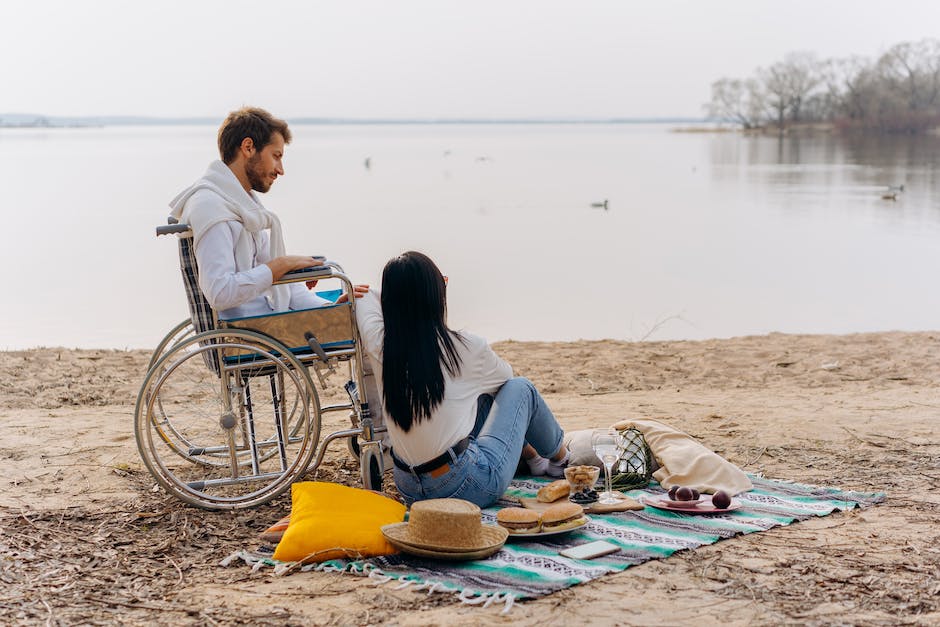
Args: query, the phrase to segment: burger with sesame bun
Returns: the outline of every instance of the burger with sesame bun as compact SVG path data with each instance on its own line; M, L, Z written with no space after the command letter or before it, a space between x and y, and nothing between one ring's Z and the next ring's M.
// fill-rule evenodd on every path
M571 502L563 502L549 507L544 510L541 517L543 533L559 531L575 528L587 522L582 506Z
M538 533L541 527L540 514L534 510L520 507L508 507L498 511L496 518L498 525L507 529L510 534L531 534Z

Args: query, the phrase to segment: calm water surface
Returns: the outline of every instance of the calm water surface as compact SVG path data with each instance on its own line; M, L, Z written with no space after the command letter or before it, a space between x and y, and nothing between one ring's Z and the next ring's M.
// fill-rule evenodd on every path
M365 125L296 127L285 157L286 174L263 200L283 218L289 251L327 255L343 264L356 281L377 284L384 261L405 249L429 253L449 277L451 325L470 328L492 340L655 339L696 339L772 332L838 333L894 329L919 330L940 328L940 297L935 278L940 267L940 139L749 138L729 133L675 133L660 125ZM214 127L116 127L100 129L0 129L0 170L4 184L3 315L0 324L0 349L52 346L151 348L186 313L173 239L154 237L154 227L165 221L168 200L197 177L214 156ZM906 191L895 201L881 199L886 185L903 183ZM607 199L607 210L590 206Z

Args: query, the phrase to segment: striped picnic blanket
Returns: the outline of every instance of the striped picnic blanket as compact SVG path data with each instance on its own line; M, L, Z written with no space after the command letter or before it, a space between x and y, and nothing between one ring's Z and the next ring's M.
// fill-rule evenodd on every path
M589 524L570 533L541 538L536 541L518 539L507 543L498 553L484 560L461 562L435 560L400 554L364 560L335 560L304 568L360 573L386 581L397 581L406 586L457 593L464 602L504 602L509 608L515 600L542 596L653 559L665 558L677 551L709 544L738 535L761 531L816 516L824 516L836 511L868 506L884 501L884 494L854 492L769 480L752 476L753 490L735 497L743 506L738 510L722 514L694 515L647 507L643 510L604 514L591 514ZM532 478L514 480L503 499L493 507L483 510L483 523L495 524L496 512L503 507L517 505L514 499L533 496L546 481ZM558 554L561 549L600 539L619 545L621 552L586 561L566 558ZM631 497L660 496L665 492L654 482L650 487L626 492ZM244 554L230 556L256 564L278 565L267 559L253 559Z

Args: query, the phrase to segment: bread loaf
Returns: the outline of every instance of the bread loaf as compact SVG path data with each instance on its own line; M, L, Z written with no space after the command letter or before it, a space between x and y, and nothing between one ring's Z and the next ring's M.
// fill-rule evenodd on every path
M537 501L548 503L553 502L570 495L570 486L567 480L557 480L539 489L536 496Z

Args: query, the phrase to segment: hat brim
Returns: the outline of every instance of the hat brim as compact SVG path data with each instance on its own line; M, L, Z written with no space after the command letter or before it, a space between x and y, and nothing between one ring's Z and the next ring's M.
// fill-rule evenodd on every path
M438 551L430 549L426 549L414 546L396 543L395 541L389 540L390 544L402 552L417 556L436 559L457 561L462 560L477 560L484 559L498 552L503 546L502 544L489 548L473 551L460 552Z
M456 547L418 540L410 536L407 522L382 525L381 530L384 537L394 546L404 552L422 556L449 559L482 559L498 551L504 544L508 536L508 531L501 527L489 525L481 525L481 539L478 544L468 547Z

